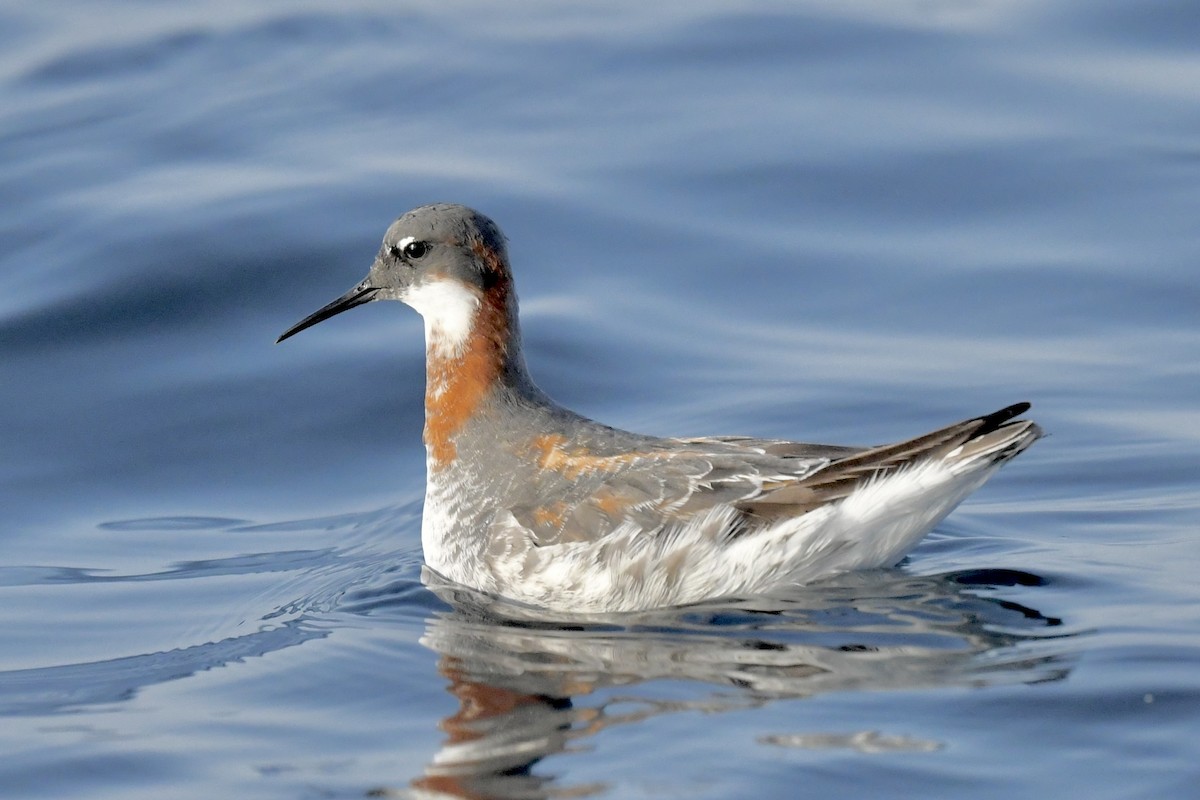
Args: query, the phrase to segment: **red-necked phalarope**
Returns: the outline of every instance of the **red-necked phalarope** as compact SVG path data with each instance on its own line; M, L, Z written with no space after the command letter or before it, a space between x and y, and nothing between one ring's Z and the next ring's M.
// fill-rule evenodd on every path
M590 612L637 610L764 592L853 569L893 566L936 524L1001 465L1031 445L1043 432L1033 421L1014 419L1030 407L1024 402L896 444L865 448L807 444L742 437L658 438L607 427L557 405L532 382L522 354L517 299L503 234L489 218L461 205L434 204L409 211L390 226L367 277L353 289L287 330L279 341L347 309L378 299L402 300L423 315L426 341L426 418L427 480L421 540L427 565L449 579L473 588L555 610Z

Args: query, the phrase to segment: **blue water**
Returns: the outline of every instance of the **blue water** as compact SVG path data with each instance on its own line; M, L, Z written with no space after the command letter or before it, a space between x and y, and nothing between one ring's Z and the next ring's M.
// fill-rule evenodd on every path
M614 3L531 4L243 3L9 3L0 12L0 797L23 798L561 797L1194 797L1200 792L1200 282L1200 9L1188 2ZM611 424L669 436L732 433L863 444L893 440L1024 399L1049 433L943 523L898 569L853 575L785 597L564 625L422 580L420 550L422 342L419 318L400 304L372 304L276 347L277 334L360 279L388 222L408 207L435 200L467 202L495 218L510 236L533 374L558 400Z

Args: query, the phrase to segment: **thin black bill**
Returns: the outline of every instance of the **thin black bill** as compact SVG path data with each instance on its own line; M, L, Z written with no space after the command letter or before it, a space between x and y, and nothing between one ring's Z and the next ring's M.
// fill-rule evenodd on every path
M342 312L371 301L379 290L375 287L360 284L348 292L300 321L288 329L276 339L277 344L303 330Z

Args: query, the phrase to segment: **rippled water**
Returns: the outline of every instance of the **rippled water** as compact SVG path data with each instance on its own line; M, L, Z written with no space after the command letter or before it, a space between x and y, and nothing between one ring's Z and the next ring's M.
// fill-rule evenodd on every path
M0 794L6 797L562 797L1028 796L1191 797L1200 783L1200 637L1199 434L1200 10L1185 2L1009 2L576 4L186 4L16 3L0 9L0 521ZM374 304L275 348L278 332L359 280L393 216L428 200L465 201L497 219L511 239L533 374L556 399L609 423L665 435L736 433L849 443L885 442L1026 398L1050 433L942 524L899 569L858 574L779 597L618 618L547 619L422 577L420 551L422 341L419 318L398 304Z

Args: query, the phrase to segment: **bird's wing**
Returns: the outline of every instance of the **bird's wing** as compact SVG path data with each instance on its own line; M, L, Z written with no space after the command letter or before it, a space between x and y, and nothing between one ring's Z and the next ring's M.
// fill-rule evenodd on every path
M843 452L844 448L801 450L785 457L769 451L788 443L732 437L674 440L646 440L639 447L599 453L590 448L562 443L539 459L543 469L530 493L533 497L555 499L519 505L506 509L538 546L576 541L595 541L625 524L651 533L684 521L717 505L731 505L761 495L764 486L794 481L832 462L831 451Z
M992 414L960 422L910 440L872 448L858 448L736 437L677 440L646 440L641 447L601 452L559 441L539 459L544 472L533 496L556 499L506 508L506 524L516 523L536 546L595 541L625 525L653 534L676 526L719 505L741 512L726 535L742 535L783 517L795 517L826 504L839 501L864 482L925 459L986 457L1002 460L1016 454L1041 434L1032 421L1010 421L1029 407L1019 403Z

